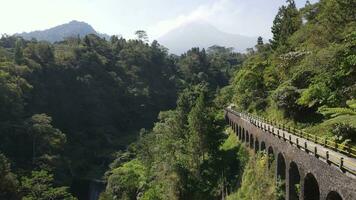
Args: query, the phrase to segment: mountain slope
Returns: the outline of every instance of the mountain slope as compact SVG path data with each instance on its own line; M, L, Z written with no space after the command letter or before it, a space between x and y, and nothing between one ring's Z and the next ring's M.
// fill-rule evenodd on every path
M68 23L56 26L55 27L40 31L26 32L18 34L15 34L29 40L33 38L34 38L38 40L43 40L47 41L52 42L60 41L68 37L76 37L78 36L82 37L88 34L95 34L101 37L108 38L109 38L109 35L103 34L101 34L94 30L94 28L90 25L84 22L80 22L74 20Z
M243 51L247 48L252 47L256 44L257 37L249 37L236 34L232 34L223 32L219 30L215 27L205 22L200 21L196 21L181 26L173 30L158 38L159 43L165 46L169 49L171 53L180 54L186 51L192 47L196 47L207 48L214 45L218 45L222 46L233 47L238 51Z

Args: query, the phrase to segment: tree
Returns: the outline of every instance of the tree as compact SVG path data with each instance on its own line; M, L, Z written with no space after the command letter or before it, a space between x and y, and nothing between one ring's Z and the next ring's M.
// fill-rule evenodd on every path
M44 65L49 64L54 62L54 53L53 48L51 45L51 44L44 42L41 42L37 43L32 43L28 44L26 48L24 50L24 55L28 58L29 58L38 63L41 65Z
M193 48L190 50L185 54L183 55L179 61L178 66L179 64L179 69L182 75L182 79L186 81L188 84L192 84L195 85L200 83L204 81L208 82L208 76L209 64L205 50L201 50L198 48Z
M23 58L24 60L23 53L22 40L18 39L16 42L15 47L15 52L14 59L15 63L20 65L21 64L23 63Z
M201 91L195 103L188 116L189 141L191 146L192 152L193 160L198 167L204 159L205 155L210 154L215 154L221 141L220 135L220 131L215 127L214 121L208 107L206 95L204 91Z
M318 111L326 117L330 118L334 118L339 116L346 115L355 116L356 114L356 99L351 99L353 100L348 100L346 103L348 107L344 107L330 108L325 106L321 107L320 107Z
M148 36L146 32L147 31L141 30L137 30L135 33L136 37L137 35L138 40L141 40L145 42L148 42Z
M298 92L297 88L296 88L292 86L283 86L285 87L281 87L276 90L273 96L273 99L276 103L278 107L284 111L286 117L295 117L298 113L300 110L300 106L296 102L300 96L299 92Z
M307 21L311 21L315 19L318 13L318 8L317 4L310 4L312 3L308 0L307 0L305 5L304 8L301 9L301 11L304 17Z
M57 153L62 149L66 141L66 137L64 133L63 133L58 129L54 128L51 123L53 119L45 114L34 114L28 121L28 131L32 139L32 159L34 165L38 160L42 160L45 163L55 158Z
M302 20L298 10L296 7L294 0L287 0L287 6L284 6L280 7L278 12L273 22L272 30L273 36L273 40L271 40L272 47L275 49L279 46L282 45L286 45L287 40L289 36L290 36L300 28L302 24Z
M263 39L260 35L257 40L257 43L255 47L257 50L257 51L261 53L265 48L264 49L264 44Z
M18 182L15 175L11 172L11 167L9 162L7 158L1 153L0 154L0 199L12 199L10 200L18 199Z
M191 145L190 149L194 150L191 153L193 157L196 157L193 159L197 167L201 164L203 157L207 150L206 137L207 132L209 131L208 128L208 116L205 110L206 109L205 100L205 95L202 91L195 103L195 105L190 112L188 118L189 127L190 135L189 141Z
M208 47L207 52L208 54L212 54L227 55L231 54L233 51L233 47L227 47L215 45L214 45L210 47Z
M263 39L260 35L257 40L257 45L263 45L264 44Z
M113 170L108 180L108 183L106 193L112 197L111 199L133 200L137 199L144 189L147 180L146 173L147 173L145 168L139 160L134 159Z
M76 200L76 198L71 195L68 191L68 187L55 187L53 184L54 179L53 175L48 172L44 170L40 170L42 171L33 171L30 177L23 177L21 182L22 186L22 191L24 194L23 200Z

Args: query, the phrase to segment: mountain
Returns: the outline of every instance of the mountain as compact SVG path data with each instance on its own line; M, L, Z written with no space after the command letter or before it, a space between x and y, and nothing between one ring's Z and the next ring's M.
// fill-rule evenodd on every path
M102 34L95 31L93 27L87 23L74 20L71 22L53 27L45 30L29 32L27 34L26 32L17 34L15 34L24 38L25 39L29 39L27 40L34 38L38 40L43 40L47 41L52 42L60 41L68 37L76 37L78 36L82 37L88 34L95 34L101 37L107 38L111 37L110 36L106 34Z
M226 33L219 30L215 27L208 23L203 21L196 21L189 23L185 24L165 34L157 39L159 43L163 45L169 49L171 53L180 54L185 52L192 47L208 48L209 47L215 45L230 47L232 47L237 51L245 51L246 48L253 47L256 43L258 37L251 37L235 34Z

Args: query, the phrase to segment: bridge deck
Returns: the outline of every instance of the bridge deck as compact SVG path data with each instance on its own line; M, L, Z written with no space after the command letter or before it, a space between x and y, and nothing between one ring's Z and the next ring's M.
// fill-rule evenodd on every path
M312 141L298 136L285 130L279 128L267 123L245 114L236 111L230 108L227 108L226 111L233 114L238 116L245 121L252 124L257 127L264 130L271 135L291 144L297 147L301 150L316 157L320 160L328 163L338 167L344 172L354 177L356 174L356 159L316 143Z

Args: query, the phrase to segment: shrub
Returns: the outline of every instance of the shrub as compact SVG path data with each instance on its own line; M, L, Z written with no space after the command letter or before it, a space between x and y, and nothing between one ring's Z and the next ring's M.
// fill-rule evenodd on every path
M295 73L292 78L291 80L291 84L296 87L299 88L304 89L302 88L307 88L311 82L311 79L314 75L315 74L311 71L300 71L296 73Z
M356 127L354 127L347 123L337 123L332 126L332 132L335 136L336 140L341 142L346 141L351 141L352 143L356 142Z
M296 87L290 86L285 86L278 88L274 93L272 98L276 103L278 107L278 108L283 109L285 116L290 117L295 117L298 112L300 109L300 107L296 102L300 95Z

